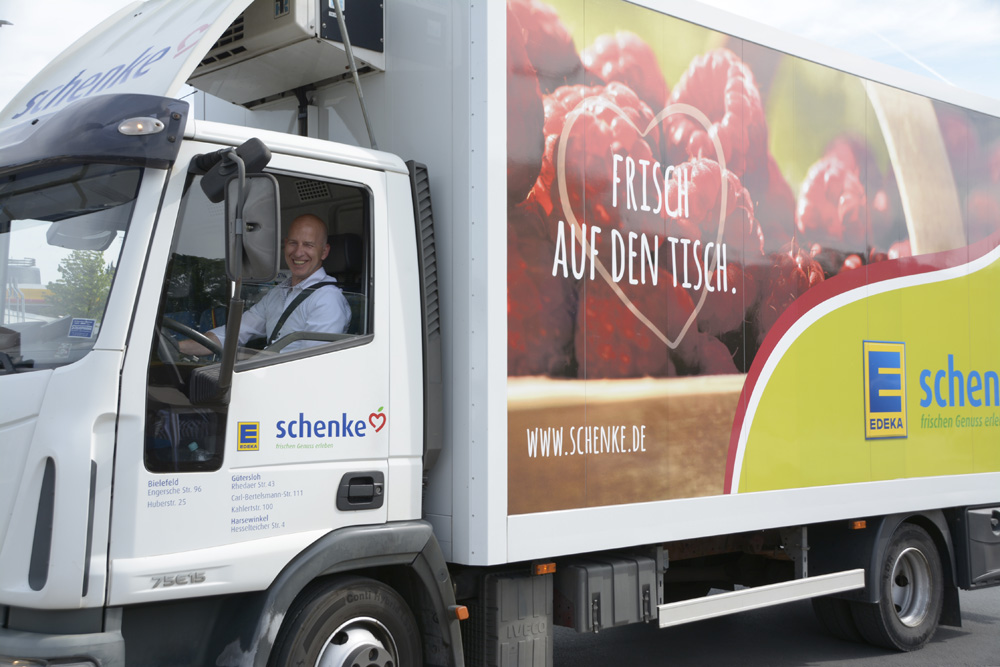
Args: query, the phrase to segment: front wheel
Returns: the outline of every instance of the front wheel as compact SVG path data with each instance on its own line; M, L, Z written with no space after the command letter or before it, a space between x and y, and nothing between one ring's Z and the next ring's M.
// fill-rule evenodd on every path
M856 603L851 607L859 631L868 642L888 648L904 651L919 649L929 641L937 628L943 606L944 592L944 581L940 555L932 539L922 528L913 524L902 524L893 536L883 558L879 581L880 602L872 604Z
M358 576L324 583L306 592L293 607L285 621L269 664L275 667L285 667L306 665L317 667L404 667L422 664L421 642L416 622L405 601L392 589L377 581Z

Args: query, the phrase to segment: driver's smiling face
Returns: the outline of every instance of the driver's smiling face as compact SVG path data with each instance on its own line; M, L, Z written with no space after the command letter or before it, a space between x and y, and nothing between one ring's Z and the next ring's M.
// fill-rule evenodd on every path
M291 284L295 285L307 278L319 268L329 252L325 227L321 220L313 216L301 216L293 221L284 242L284 257L291 274Z

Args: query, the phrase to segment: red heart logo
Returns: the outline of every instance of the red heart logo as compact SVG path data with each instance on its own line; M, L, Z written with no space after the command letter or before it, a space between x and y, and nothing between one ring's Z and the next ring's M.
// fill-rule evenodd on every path
M690 116L705 128L714 145L717 155L717 160L723 174L726 168L724 151L717 135L711 131L712 123L705 114L695 107L681 103L669 105L658 113L645 129L640 131L624 111L606 99L600 98L600 104L616 113L638 133L643 137L670 115L680 113ZM672 350L677 347L693 324L708 294L706 281L693 311L674 341L670 339L634 305L615 282L601 260L595 259L597 271L627 308L658 338ZM556 158L557 187L561 205L577 242L590 254L590 248L581 230L581 225L572 209L566 179L566 149L572 127L581 114L570 119L569 115L560 137ZM720 217L716 242L721 245L724 230L728 188L722 187L720 205ZM577 108L588 103L591 98L586 98L578 104ZM725 185L725 176L721 182Z
M385 414L380 412L376 413L374 412L369 415L368 420L370 424L375 430L377 432L381 430L385 426L387 418Z

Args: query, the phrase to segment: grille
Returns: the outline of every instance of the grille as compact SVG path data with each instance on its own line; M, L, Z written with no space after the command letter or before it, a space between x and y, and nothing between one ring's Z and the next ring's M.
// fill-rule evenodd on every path
M319 200L326 200L330 198L329 185L323 182L304 180L300 180L295 182L295 188L301 203Z
M206 66L226 59L239 54L245 52L246 48L238 44L244 37L244 15L241 14L229 27L217 41L210 50L208 56L201 61L200 66Z

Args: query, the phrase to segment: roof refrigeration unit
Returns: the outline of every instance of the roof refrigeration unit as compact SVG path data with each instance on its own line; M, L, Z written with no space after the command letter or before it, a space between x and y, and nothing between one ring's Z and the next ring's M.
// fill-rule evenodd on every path
M269 97L312 84L319 85L351 76L347 54L343 43L333 0L257 0L246 9L215 44L197 68L188 83L198 89L225 100L251 108ZM359 75L385 69L383 4L379 2L340 1Z

